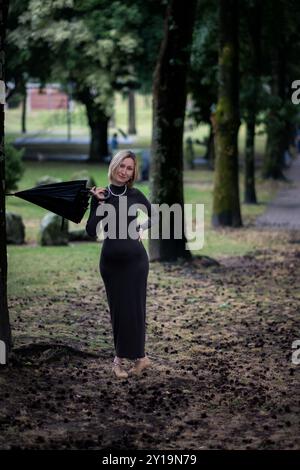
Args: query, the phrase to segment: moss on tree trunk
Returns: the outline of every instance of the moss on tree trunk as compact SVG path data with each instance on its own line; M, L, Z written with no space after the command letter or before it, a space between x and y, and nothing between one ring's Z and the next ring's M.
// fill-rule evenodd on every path
M238 42L238 0L220 0L220 38L219 61L219 85L218 102L216 112L216 140L215 138L216 151L212 223L214 227L223 226L229 226L238 227L242 225L240 209L238 175L238 144L237 139L240 122L239 113Z

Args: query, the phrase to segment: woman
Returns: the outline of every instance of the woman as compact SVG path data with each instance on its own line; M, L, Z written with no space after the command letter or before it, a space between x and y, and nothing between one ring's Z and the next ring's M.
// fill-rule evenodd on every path
M158 222L157 210L151 218L151 204L141 191L133 187L138 175L138 166L135 154L127 150L121 150L114 156L109 165L108 176L110 183L107 188L91 188L92 197L90 213L86 226L87 233L91 236L96 236L96 227L100 220L104 219L104 214L96 215L98 205L104 203L104 194L108 192L108 198L105 203L112 206L117 216L113 219L113 213L108 212L106 218L107 224L103 222L104 240L100 260L100 273L104 281L110 312L116 353L112 370L118 378L127 378L129 374L123 369L122 358L134 359L135 363L128 373L139 374L151 365L151 361L145 355L146 305L146 292L149 267L149 261L147 253L142 243L143 230ZM134 215L129 215L121 211L126 198L127 210L134 204L138 204L148 215L148 219L141 225L136 225L137 213L134 209ZM134 220L135 237L122 238L119 233L120 224L125 224L127 235L129 226ZM115 225L115 232L111 229Z

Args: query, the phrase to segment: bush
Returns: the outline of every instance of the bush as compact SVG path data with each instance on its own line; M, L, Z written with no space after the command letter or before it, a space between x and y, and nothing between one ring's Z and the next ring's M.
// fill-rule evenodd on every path
M23 98L22 94L18 93L13 93L13 94L9 99L7 102L8 108L9 109L15 109L19 107L21 103Z
M21 178L24 172L24 165L22 161L22 157L25 149L16 150L11 144L5 143L5 179L6 191L9 191L17 189L17 183Z

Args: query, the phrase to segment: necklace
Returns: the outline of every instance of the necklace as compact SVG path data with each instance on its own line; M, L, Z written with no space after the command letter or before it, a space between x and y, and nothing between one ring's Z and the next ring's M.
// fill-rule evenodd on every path
M113 195L119 197L125 194L127 190L127 186L125 184L125 188L124 190L121 194L117 194L113 193L113 192L110 187L110 184L108 187L109 192Z

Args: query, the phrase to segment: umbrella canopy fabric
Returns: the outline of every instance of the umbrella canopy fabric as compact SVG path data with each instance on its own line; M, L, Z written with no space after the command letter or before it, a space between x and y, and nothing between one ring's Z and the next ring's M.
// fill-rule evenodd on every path
M13 193L7 195L14 195L35 204L67 219L75 223L80 223L89 205L89 198L91 195L87 186L87 180L77 180L65 182L42 185L26 190Z

